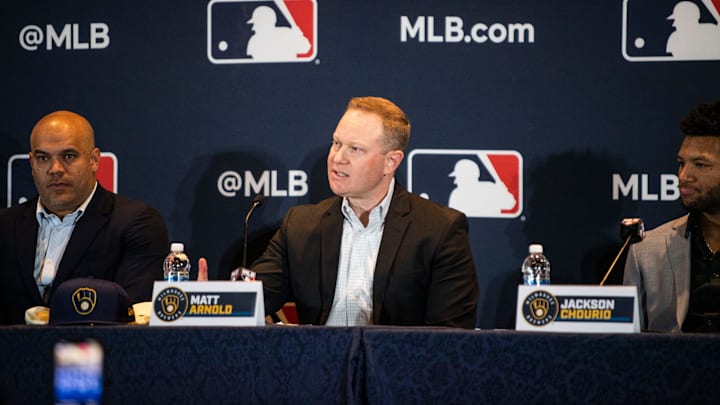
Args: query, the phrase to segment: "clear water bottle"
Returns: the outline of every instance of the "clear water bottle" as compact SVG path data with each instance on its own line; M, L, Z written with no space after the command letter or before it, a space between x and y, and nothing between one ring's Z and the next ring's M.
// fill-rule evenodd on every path
M523 281L523 285L545 285L550 284L550 273L551 269L549 260L543 255L543 245L539 244L531 244L529 247L529 254L525 259L522 265Z
M163 264L164 280L168 282L173 282L188 281L190 278L190 268L191 266L189 258L184 251L184 243L171 243L170 252L166 257Z

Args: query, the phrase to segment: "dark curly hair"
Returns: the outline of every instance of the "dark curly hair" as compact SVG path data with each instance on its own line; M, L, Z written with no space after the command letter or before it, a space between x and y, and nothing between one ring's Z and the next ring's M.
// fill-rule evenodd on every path
M720 136L720 99L708 104L702 103L689 113L687 117L681 121L680 126L682 133L686 135L703 136Z

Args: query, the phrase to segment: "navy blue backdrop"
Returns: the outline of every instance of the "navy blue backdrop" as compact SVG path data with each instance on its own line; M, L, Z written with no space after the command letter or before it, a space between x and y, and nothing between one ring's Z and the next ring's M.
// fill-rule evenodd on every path
M0 193L10 205L34 194L26 157L29 132L38 118L53 110L68 109L85 115L95 127L97 145L112 157L100 167L116 192L151 203L165 215L172 240L185 242L190 256L209 258L212 278L226 278L242 257L243 218L255 193L263 193L267 201L251 219L249 259L256 257L290 205L319 201L330 194L325 175L325 159L332 133L350 96L379 95L397 102L411 118L413 129L409 149L396 178L414 191L443 204L449 204L459 160L467 159L497 203L504 192L513 198L489 213L469 213L471 241L481 288L478 325L484 328L513 328L516 287L528 243L543 243L551 261L553 283L597 283L619 248L618 224L622 217L641 216L650 228L684 212L678 201L675 155L682 138L677 122L699 102L720 98L718 44L705 40L709 53L699 57L667 52L667 40L679 18L669 19L677 2L663 0L437 1L423 0L340 2L326 0L226 1L11 1L0 4L0 85L3 105L0 111L0 171ZM703 24L718 24L718 1L695 0ZM277 54L249 54L247 46L254 34L263 49L278 49ZM262 24L269 24L272 33L260 39ZM613 283L621 279L620 269L612 277Z

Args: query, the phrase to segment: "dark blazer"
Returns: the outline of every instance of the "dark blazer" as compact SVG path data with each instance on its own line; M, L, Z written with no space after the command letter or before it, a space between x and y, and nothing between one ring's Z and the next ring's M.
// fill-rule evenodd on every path
M397 183L387 214L374 274L373 289L373 323L391 325L437 325L468 328L475 327L478 292L476 273L468 238L468 224L465 215L453 209L441 206L408 192ZM280 309L286 301L295 301L300 323L307 324L325 324L332 306L336 285L343 221L340 197L333 197L314 205L304 205L291 208L286 215L282 225L270 242L266 251L252 266L264 284L264 295L267 313L272 313Z
M52 288L56 287L64 281L73 278L90 276L117 282L125 288L133 303L151 300L153 281L162 279L162 262L169 248L166 224L159 212L144 203L122 197L105 190L99 185L85 212L76 224L61 261ZM0 324L24 323L24 313L27 308L45 304L40 295L33 275L36 245L39 226L36 217L37 197L20 205L0 210Z

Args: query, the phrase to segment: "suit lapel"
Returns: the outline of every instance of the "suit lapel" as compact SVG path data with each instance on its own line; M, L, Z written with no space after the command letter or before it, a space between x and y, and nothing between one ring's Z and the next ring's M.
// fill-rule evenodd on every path
M407 192L403 187L396 183L396 185L386 218L376 263L373 282L373 323L377 325L380 321L380 316L382 312L387 285L391 274L392 267L409 223L409 196Z
M95 194L82 217L77 222L71 236L60 264L53 286L57 286L62 282L73 277L74 270L77 269L85 253L96 237L97 233L104 227L109 219L109 215L112 210L114 202L111 194L105 190L98 184Z
M688 215L686 215L678 220L673 226L674 232L667 235L666 238L668 261L669 260L674 282L671 290L666 292L672 296L667 298L673 302L677 314L686 314L689 304L689 296L691 271L690 242L686 235ZM681 325L682 320L678 318L678 324Z
M666 236L667 254L675 281L676 285L681 288L685 284L684 282L689 281L689 275L687 271L689 269L690 257L689 240L684 236L685 230L685 225L675 229L675 232L671 233Z
M342 235L343 217L341 213L341 198L337 198L324 214L318 227L321 241L320 255L321 265L320 271L321 281L321 304L322 310L320 322L324 324L328 317L331 309L335 291L337 276Z
M15 242L18 249L18 260L21 267L17 270L21 272L20 276L23 283L24 287L33 294L40 296L36 282L33 276L35 260L38 231L39 227L36 216L37 198L28 204L23 214L16 220L15 233Z

